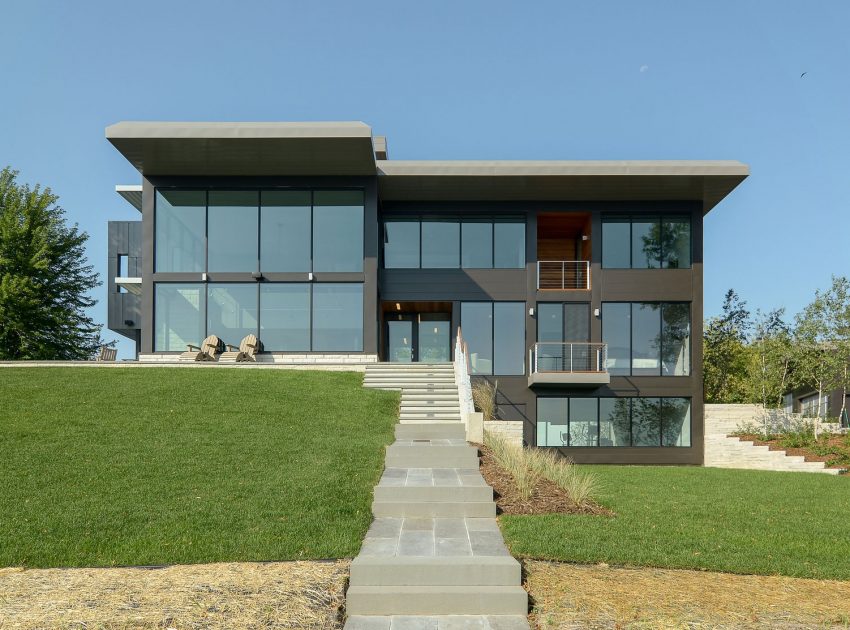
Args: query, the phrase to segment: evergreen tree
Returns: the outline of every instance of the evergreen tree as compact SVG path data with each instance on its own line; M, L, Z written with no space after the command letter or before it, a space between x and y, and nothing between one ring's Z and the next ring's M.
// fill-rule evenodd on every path
M100 326L84 313L97 302L86 293L101 284L92 266L87 264L84 246L89 237L76 226L68 226L62 208L57 205L58 197L47 188L16 183L17 172L7 167L0 171L0 360L78 360L91 358L100 344Z
M747 345L748 333L751 326L750 313L746 308L746 302L742 301L734 290L730 289L726 294L721 315L706 321L703 337L704 396L707 403L741 403L750 401L749 390L748 373L751 351Z

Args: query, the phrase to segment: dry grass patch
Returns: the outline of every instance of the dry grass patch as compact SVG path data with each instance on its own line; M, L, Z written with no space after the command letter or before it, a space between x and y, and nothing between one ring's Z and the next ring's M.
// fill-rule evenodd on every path
M540 628L759 628L844 627L850 624L850 582L841 581L743 575L697 571L642 568L615 568L604 565L578 565L526 560L527 585L534 601L533 622Z
M476 379L472 384L472 397L475 408L482 413L485 421L491 421L496 419L497 413L496 397L497 393L497 386L484 379Z
M348 572L349 561L318 562L298 561L267 563L231 563L173 566L161 568L0 569L0 628L33 629L49 628L98 629L107 630L156 628L160 629L287 628L325 629L341 627L339 611L344 599L344 587Z

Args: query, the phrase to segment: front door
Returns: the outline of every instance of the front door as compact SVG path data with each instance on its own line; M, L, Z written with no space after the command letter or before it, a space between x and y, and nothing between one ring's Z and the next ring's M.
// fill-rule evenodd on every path
M446 313L393 313L387 315L387 360L391 362L419 362L434 363L451 361L451 315Z

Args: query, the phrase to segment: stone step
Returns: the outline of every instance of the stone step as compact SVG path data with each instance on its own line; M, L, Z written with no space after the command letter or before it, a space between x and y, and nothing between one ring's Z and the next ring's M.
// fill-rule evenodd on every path
M374 488L374 498L376 502L434 503L443 502L448 503L461 502L493 502L493 491L491 487L486 485L413 485L397 486L380 484Z
M505 586L513 586L521 583L521 565L512 556L397 557L359 556L351 563L350 576L350 585L355 586Z
M457 412L443 411L445 412L436 411L434 412L416 412L418 413L402 412L400 415L400 420L405 421L417 421L440 420L456 422L461 422L460 414Z
M467 445L434 445L402 444L396 443L387 447L385 464L387 468L440 468L479 469L478 448Z
M449 416L455 416L459 417L460 411L459 405L456 403L452 405L433 406L419 405L402 405L400 409L400 415L407 416L418 414L427 414L430 416L436 415Z
M463 517L474 518L496 518L496 505L492 499L492 490L490 490L491 498L485 501L471 502L458 501L452 502L393 501L372 501L372 513L377 518L393 517L398 518L459 518Z
M402 397L402 403L409 401L411 402L422 401L452 401L456 403L460 400L457 391L447 390L440 390L421 392L412 391L408 389L403 392Z
M440 399L434 398L423 398L411 399L406 396L402 396L401 403L401 408L412 408L410 409L421 408L452 407L456 408L459 407L459 401L457 397Z
M364 377L364 384L371 384L380 383L399 384L408 388L419 388L432 387L437 385L457 387L454 379L433 378L410 378L396 377L390 378Z
M404 616L348 616L343 630L411 630L415 629L444 630L476 629L507 630L531 630L526 615L440 615Z
M466 434L464 425L458 421L450 422L412 422L408 424L397 424L395 427L395 435L396 439L465 439Z
M528 611L528 600L526 591L520 586L349 586L346 599L346 613L351 615L526 615Z

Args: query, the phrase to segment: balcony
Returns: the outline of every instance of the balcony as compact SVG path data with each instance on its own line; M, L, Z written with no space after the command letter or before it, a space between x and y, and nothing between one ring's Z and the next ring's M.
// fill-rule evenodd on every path
M568 385L594 387L610 383L610 376L606 368L607 356L607 344L580 342L538 342L529 350L529 386Z
M590 275L590 261L537 261L537 289L542 290L557 290L561 291L572 290L590 290L591 286Z

